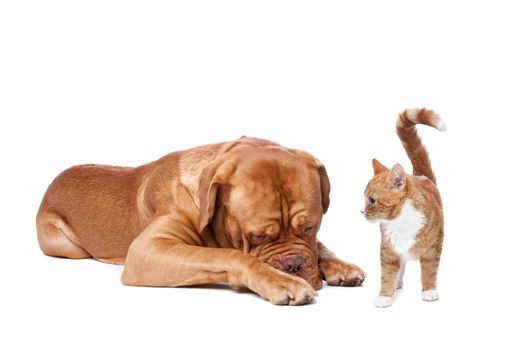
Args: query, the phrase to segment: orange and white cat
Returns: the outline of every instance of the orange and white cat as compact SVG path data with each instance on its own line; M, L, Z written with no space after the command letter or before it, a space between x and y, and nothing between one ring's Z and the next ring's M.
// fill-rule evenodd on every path
M442 204L428 154L416 130L416 124L424 124L442 131L446 131L446 125L434 111L424 109L409 109L400 114L397 123L397 133L413 165L413 175L406 174L402 166L398 164L389 169L373 158L374 175L367 186L365 192L366 204L362 212L366 219L375 223L380 223L381 233L381 290L375 301L375 307L386 307L392 305L392 297L396 289L402 288L405 265L408 260L419 260L421 265L422 299L426 301L434 301L439 298L436 282L444 235L444 226Z

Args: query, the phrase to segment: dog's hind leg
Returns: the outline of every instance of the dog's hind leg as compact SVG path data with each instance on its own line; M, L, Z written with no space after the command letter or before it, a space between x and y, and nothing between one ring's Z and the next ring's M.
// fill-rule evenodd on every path
M77 259L86 258L91 258L91 256L86 250L82 248L81 243L78 237L62 218L56 214L41 210L37 216L37 234L40 247L44 254L51 256Z

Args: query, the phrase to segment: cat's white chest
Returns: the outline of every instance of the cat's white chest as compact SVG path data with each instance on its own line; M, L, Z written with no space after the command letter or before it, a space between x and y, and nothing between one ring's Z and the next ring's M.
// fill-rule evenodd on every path
M410 200L407 200L403 206L397 218L390 220L381 221L381 228L386 240L390 242L392 249L406 260L411 258L409 251L413 246L417 235L423 227L425 223L425 218L424 214L413 206Z

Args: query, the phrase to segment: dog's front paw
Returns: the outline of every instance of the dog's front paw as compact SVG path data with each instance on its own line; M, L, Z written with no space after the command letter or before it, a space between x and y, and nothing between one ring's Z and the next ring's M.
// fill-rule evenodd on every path
M327 260L320 260L319 266L324 280L326 281L328 285L337 286L348 286L352 287L361 285L366 277L366 273L356 265L336 259L331 259Z
M262 297L268 300L273 304L278 305L301 305L311 303L317 294L315 290L308 282L301 278L290 275L268 266L262 273L253 280L251 289L257 292Z
M280 278L276 278L273 283L268 286L266 296L269 301L273 304L280 305L301 305L311 303L317 294L317 293L308 282L300 278L284 274Z

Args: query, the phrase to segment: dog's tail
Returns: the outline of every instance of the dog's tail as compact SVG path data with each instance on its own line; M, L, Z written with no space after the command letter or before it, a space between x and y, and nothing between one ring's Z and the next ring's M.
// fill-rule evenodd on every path
M414 175L423 175L430 179L436 185L436 179L432 169L428 153L423 144L417 132L415 125L422 124L430 126L442 131L446 131L446 125L439 115L428 109L423 108L421 109L408 109L401 113L397 121L396 130L406 152L412 163Z

